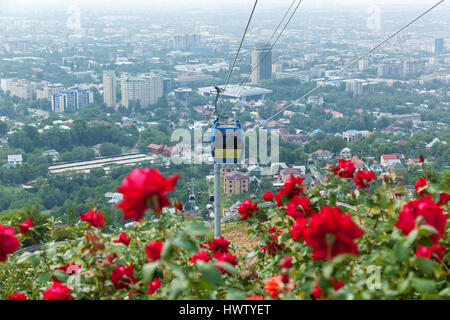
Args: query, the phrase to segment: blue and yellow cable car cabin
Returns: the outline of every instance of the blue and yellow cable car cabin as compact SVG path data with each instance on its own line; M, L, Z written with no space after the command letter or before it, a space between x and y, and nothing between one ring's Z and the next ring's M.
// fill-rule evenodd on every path
M211 147L214 163L225 164L236 164L241 162L244 148L244 140L240 122L237 119L235 124L221 124L216 120L214 124L211 140Z

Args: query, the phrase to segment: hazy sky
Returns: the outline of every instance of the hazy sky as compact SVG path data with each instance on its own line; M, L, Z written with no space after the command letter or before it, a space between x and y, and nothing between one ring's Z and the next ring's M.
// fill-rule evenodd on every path
M125 0L127 1L119 0L0 0L0 5L23 7L37 6L41 7L46 6L57 6L74 4L82 6L109 6L138 6L171 7L208 8L232 7L236 8L240 6L244 7L253 4L254 0ZM342 6L363 6L378 5L382 6L401 5L411 6L416 5L430 6L439 0L303 0L302 6L307 7L317 7ZM258 6L262 7L285 6L290 4L292 0L259 0ZM448 7L449 0L440 5Z

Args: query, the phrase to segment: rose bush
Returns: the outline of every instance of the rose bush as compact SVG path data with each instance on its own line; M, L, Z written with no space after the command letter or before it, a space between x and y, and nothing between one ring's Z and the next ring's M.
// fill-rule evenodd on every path
M80 236L76 239L58 243L50 242L37 251L20 253L15 252L24 240L33 238L35 227L30 219L19 225L0 225L0 299L56 299L60 300L97 299L253 299L446 299L450 297L448 204L449 196L429 181L420 180L413 192L395 183L395 174L389 173L377 177L368 170L355 172L355 168L347 161L340 159L337 166L331 166L326 184L306 189L302 178L290 177L278 193L267 192L264 196L265 206L246 199L240 207L241 223L248 226L247 236L258 240L258 244L252 248L241 247L223 238L213 239L211 230L198 218L183 218L181 204L169 202L168 194L175 186L178 176L165 178L155 169L134 169L117 189L124 194L124 200L117 205L124 211L124 218L136 221L132 227L112 234L102 229L104 216L95 208L80 216L80 220L75 229ZM162 208L170 206L176 208L175 213L163 213ZM50 233L54 227L56 222L47 226Z

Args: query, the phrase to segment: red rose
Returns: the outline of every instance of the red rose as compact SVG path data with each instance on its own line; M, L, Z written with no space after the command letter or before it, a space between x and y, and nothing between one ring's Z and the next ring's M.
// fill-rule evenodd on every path
M316 285L312 291L311 294L312 297L317 300L321 298L322 296L322 291L319 285L317 283Z
M154 278L153 281L148 284L148 294L151 295L158 290L161 286L161 282L158 278Z
M267 202L269 202L273 201L273 197L274 197L273 193L269 190L265 192L263 196L263 200Z
M108 260L109 264L113 264L114 263L114 259L118 258L117 257L117 254L115 253L110 253L107 257L107 262Z
M362 189L365 188L369 188L370 184L368 183L376 179L373 171L366 170L362 171L360 169L357 173L355 178L353 179L357 187Z
M128 237L127 236L125 232L124 232L120 234L119 239L114 240L113 242L118 243L122 243L126 245L127 246L128 246L132 238L130 237L132 236Z
M297 195L298 195L303 192L303 188L302 184L305 179L305 178L300 177L296 177L291 174L289 179L286 180L283 187L279 190L283 189L288 198L292 198Z
M344 214L336 207L327 206L320 209L320 214L313 214L310 220L310 225L304 232L304 239L307 244L313 248L313 260L330 259L340 254L358 254L357 245L353 240L361 236L364 232L351 220L351 216L348 214Z
M257 203L252 203L251 200L244 200L240 205L238 209L238 213L241 215L241 219L239 220L244 220L253 215L251 214L259 210Z
M338 158L338 164L336 167L332 167L332 172L336 175L345 178L353 178L354 172L355 172L355 168L353 162L350 160L345 160L341 158Z
M152 262L153 261L159 260L161 257L161 253L163 246L163 242L160 240L156 241L150 241L145 249L148 261Z
M91 225L90 226L98 228L103 226L104 224L104 217L100 211L95 211L97 210L93 209L91 210L90 210L85 214L80 213L80 217L82 221L85 221L89 223Z
M425 159L424 159L423 155L419 155L419 163L424 163Z
M280 294L286 293L292 291L294 288L294 283L292 279L289 279L289 281L287 284L282 282L282 275L277 275L270 278L266 279L264 287L265 291L274 299L278 299Z
M52 285L53 286L50 286L48 290L43 292L44 300L73 300L73 296L69 295L70 290L69 288L58 281L54 281Z
M248 297L247 296L246 300L266 300L264 297L256 295L253 295Z
M415 185L414 187L415 189L418 193L420 197L423 197L425 192L426 192L427 180L426 178L421 178L417 180Z
M310 201L307 197L303 196L294 196L287 205L286 213L290 216L295 220L309 216L311 213L310 205Z
M334 278L331 278L330 281L332 282L334 290L337 291L346 284L341 280L335 281Z
M182 211L183 209L183 204L180 202L179 202L176 207L176 210Z
M270 229L269 228L268 233L273 235L271 235L272 240L269 240L266 245L267 246L263 246L259 247L264 251L267 252L272 255L273 255L277 254L275 253L284 249L284 246L281 245L277 243L278 239L278 235L276 234L281 234L282 232L281 230L277 230L276 227L274 227Z
M58 267L53 269L52 271L59 270L63 271L64 272L69 276L75 274L81 269L81 265L75 265L75 262L72 262L72 264L67 264L63 266ZM58 280L54 275L53 278L55 281L59 281Z
M141 168L139 169L133 169L126 178L122 181L122 185L116 188L118 191L123 194L124 198L117 206L123 210L125 220L133 218L136 221L140 221L143 217L145 210L150 208L157 214L161 213L162 208L169 206L170 203L167 197L167 193L171 192L175 186L180 175L175 175L166 179L159 171L158 169Z
M421 245L419 245L416 251L416 256L420 257L424 257L431 260L432 259L439 263L442 263L443 256L446 251L447 251L445 246L441 245L433 244L433 246L432 247L428 247Z
M319 285L317 283L316 285L312 292L311 293L312 297L317 300L318 299L325 298L326 296L322 291ZM344 286L344 282L342 280L336 281L332 278L330 278L330 280L333 285L334 291L338 291L340 288Z
M442 206L443 205L450 201L450 194L446 193L441 193L440 195L440 199L438 203L438 205Z
M298 239L303 239L304 235L304 232L306 228L307 222L307 220L303 218L301 218L296 220L291 229L289 232L290 232L294 241Z
M33 227L33 222L31 217L30 216L27 220L19 224L18 226L21 234L23 234L27 233L29 229Z
M14 228L9 226L4 226L0 224L0 262L6 261L7 257L7 254L10 254L14 252L20 245L20 244L14 232Z
M276 194L275 193L274 199L275 197L275 201L278 207L282 207L283 206L282 199L283 195L286 195L286 190L285 192L284 188L280 188L280 192Z
M207 262L212 259L212 258L207 251L199 251L193 255L189 260L190 261L194 263L195 263L199 260L206 262Z
M217 258L217 262L221 262L228 263L234 266L238 264L238 261L236 261L236 256L234 256L228 253L224 253L218 252L213 256L216 258ZM223 267L219 266L217 266L223 275L224 273L225 275L226 271Z
M133 269L133 265L127 266L129 267L125 267L122 265L118 265L112 272L110 279L116 289L125 289L130 290L130 288L129 284L134 284L138 282L135 278L134 275Z
M229 242L223 237L219 237L221 238L217 238L212 241L208 242L201 246L202 248L206 248L205 245L208 246L210 251L213 252L228 252L229 246Z
M292 258L290 256L286 256L282 259L281 264L281 268L288 269L292 268Z
M8 300L28 300L28 298L25 294L21 293L19 293L15 292L17 293L12 294L14 295L8 296Z
M417 217L421 216L423 218L422 223L434 227L438 233L430 236L430 239L434 242L436 241L444 235L447 216L443 212L442 208L434 202L430 195L419 199L408 202L403 208L395 225L397 228L401 229L405 236L417 227L416 224Z

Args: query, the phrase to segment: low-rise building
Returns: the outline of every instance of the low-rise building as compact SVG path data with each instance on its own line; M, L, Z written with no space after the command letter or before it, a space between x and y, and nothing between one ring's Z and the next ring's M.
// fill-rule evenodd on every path
M286 181L286 180L290 179L291 175L295 177L297 177L301 176L302 173L300 169L291 168L287 168L280 171L282 181Z
M229 196L234 195L240 195L245 193L249 191L250 177L248 173L244 173L239 171L232 171L224 175L224 190L225 194Z
M344 159L348 159L352 156L350 148L346 147L339 153L339 157Z
M359 131L361 130L348 130L344 132L343 131L342 136L343 138L346 142L351 143L363 137L367 137L370 133L369 131L365 130Z
M147 147L148 152L160 155L166 157L170 157L175 150L176 147L168 147L164 145L153 144L149 144Z
M45 157L49 156L50 157L51 157L53 162L58 161L59 159L59 154L60 156L59 152L54 149L51 149L46 151L41 154Z
M22 164L23 159L21 154L15 154L13 155L8 155L8 164L14 166Z
M403 157L404 156L399 153L396 153L392 154L387 154L381 155L380 164L386 166L392 166L395 164L401 164L401 160Z

